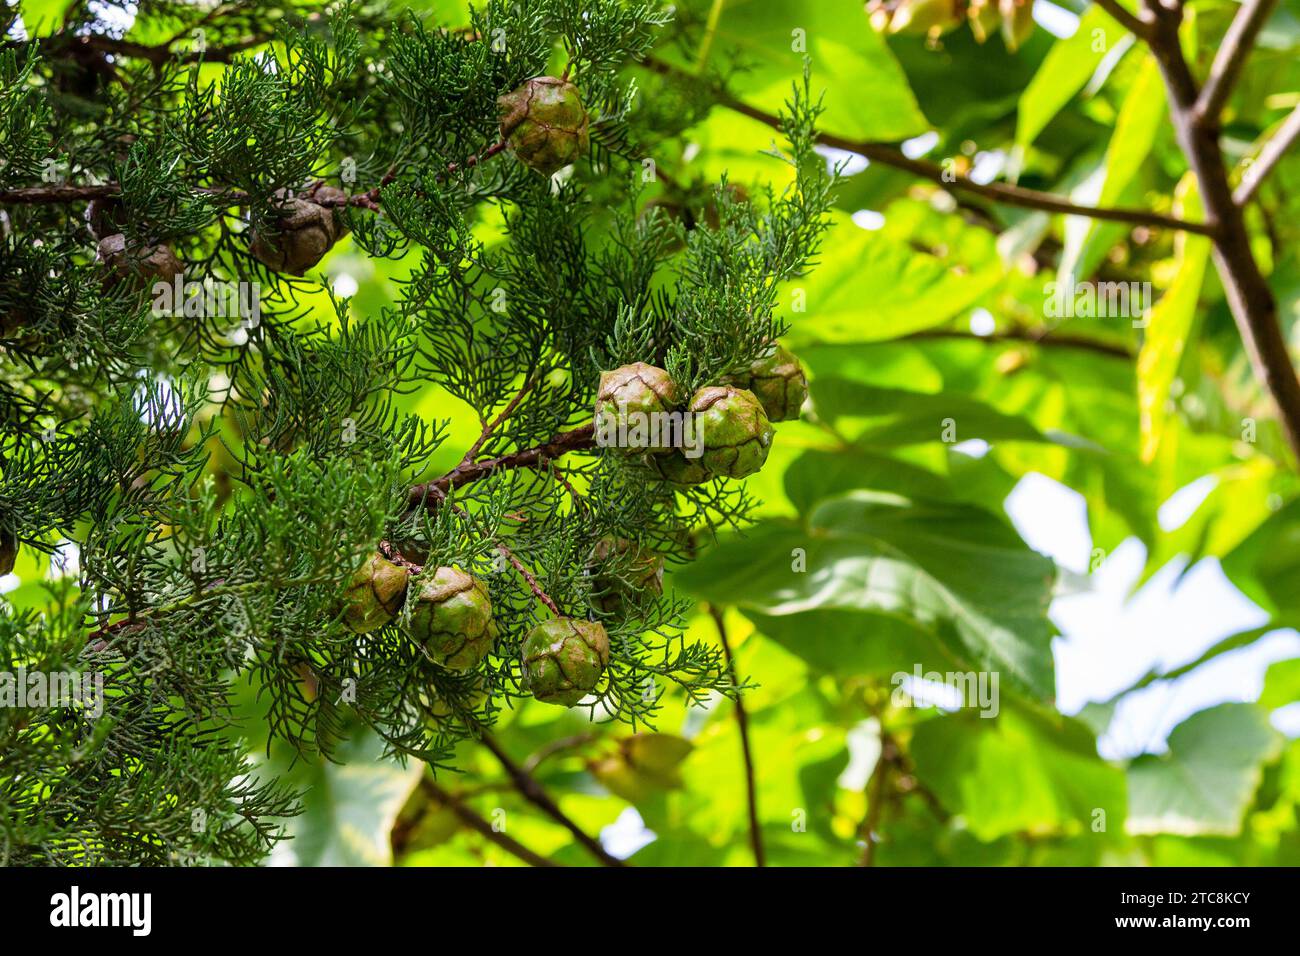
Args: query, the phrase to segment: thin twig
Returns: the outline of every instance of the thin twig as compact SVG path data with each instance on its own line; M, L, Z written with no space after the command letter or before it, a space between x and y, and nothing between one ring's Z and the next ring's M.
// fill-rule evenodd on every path
M503 849L532 866L539 867L556 867L562 865L533 851L505 833L496 830L487 820L464 803L460 797L446 790L429 777L421 777L421 785L432 798L451 809L464 824Z
M1094 0L1108 14L1132 33L1140 37L1148 36L1150 28L1148 23L1124 7L1116 0Z
M880 728L880 754L867 786L867 812L859 830L864 842L859 866L870 867L874 865L878 831L885 803L886 788L890 774L901 751L893 738L885 730L882 722Z
M603 865L613 867L627 866L625 862L609 854L598 841L585 832L570 818L563 811L536 779L510 757L490 733L483 729L480 734L481 741L500 763L521 795L569 831L577 841Z
M1193 121L1215 126L1260 31L1276 6L1277 0L1244 0L1219 47L1193 112Z
M901 341L930 340L956 340L977 341L995 344L1009 342L1026 342L1034 345L1078 349L1116 358L1133 359L1133 350L1124 344L1105 341L1085 336L1069 334L1058 334L1049 329L1040 331L1020 328L1007 330L986 335L980 335L955 329L927 329L901 336Z
M1243 172L1241 183L1233 195L1234 203L1240 207L1248 203L1264 180L1300 136L1300 104L1286 118L1271 139L1264 145L1255 161Z
M465 465L472 463L495 430L512 414L535 385L537 381L537 375L528 379L513 398L494 419L484 419L483 427L479 436L463 457L460 464Z
M756 867L766 867L766 859L758 810L755 768L749 733L748 718L742 696L738 694L734 699L735 711L741 743L746 783L750 840ZM732 651L728 637L722 611L710 604L709 612L714 621L723 650L727 669L733 684L739 683Z
M1003 183L978 184L968 176L927 161L908 157L892 144L851 139L831 133L818 132L816 139L820 144L854 153L933 182L947 190L958 190L977 195L996 203L1068 215L1210 235L1214 230L1213 224L1186 220L1144 209L1082 206L1057 195ZM740 101L724 90L714 89L713 93L720 105L776 129L781 129L780 117ZM680 77L691 82L700 81L676 67L649 57L642 65L661 74Z
M502 543L496 543L497 550L523 578L536 598L558 618L563 616L556 602L543 590L533 574L522 563L508 546Z
M598 739L598 734L589 731L549 742L530 755L523 761L523 769L531 775L546 760L565 751L575 749Z
M485 460L460 465L439 478L413 487L409 492L408 500L411 507L423 506L432 509L453 490L498 472L521 468L539 468L568 452L596 448L594 425L588 424L556 436L543 444Z

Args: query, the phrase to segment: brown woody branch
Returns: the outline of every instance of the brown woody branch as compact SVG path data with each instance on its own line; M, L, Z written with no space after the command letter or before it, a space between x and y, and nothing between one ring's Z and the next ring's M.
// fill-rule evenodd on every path
M485 838L521 860L535 867L556 867L562 865L533 851L505 833L498 831L484 818L468 806L459 796L448 791L426 775L421 778L421 787L435 800L451 809L462 823Z
M1264 24L1275 8L1277 0L1245 0L1231 23L1212 64L1204 85L1195 104L1191 117L1197 124L1217 127L1219 117L1229 97L1248 55ZM1157 39L1153 32L1151 39Z
M955 190L979 196L995 203L1061 214L1211 235L1214 230L1213 224L1190 221L1144 209L1082 206L1054 194L1003 183L977 183L968 176L928 161L907 157L893 144L853 139L820 131L815 138L823 145L861 155L872 161L904 171L937 184L945 190ZM780 117L745 103L723 90L713 90L720 105L776 129L781 129ZM693 82L699 81L670 64L651 58L642 64L653 71Z
M1096 0L1097 5L1103 9L1114 19L1131 32L1140 37L1146 37L1150 30L1150 24L1125 8L1116 0Z
M1293 452L1300 458L1300 385L1279 320L1277 303L1253 253L1241 206L1235 201L1219 142L1219 113L1207 111L1226 97L1259 28L1252 25L1267 15L1267 0L1244 5L1223 44L1211 77L1211 93L1200 92L1183 53L1179 33L1182 20L1182 8L1171 9L1154 0L1147 0L1147 11L1154 23L1148 42L1164 78L1177 139L1199 183L1201 198L1209 221L1213 223L1213 256L1227 299L1255 375L1272 396L1278 408L1283 431Z
M50 46L78 45L86 49L121 57L125 57L148 60L156 69L169 61L184 64L190 64L199 62L220 63L230 63L235 56L268 42L272 37L265 35L251 35L224 45L173 53L170 48L175 39L165 44L151 45L100 35L51 38Z
M497 472L521 468L539 468L569 452L594 448L596 444L593 424L588 424L560 434L546 443L500 456L475 462L463 462L450 472L435 480L415 486L409 491L409 506L433 508L451 491Z
M480 740L501 764L515 787L521 795L570 832L577 841L604 866L623 867L626 863L608 853L599 842L584 831L564 812L536 779L510 757L492 735L482 730Z
M755 769L749 733L748 715L741 696L737 695L734 700L735 711L741 743L746 785L750 840L756 867L766 867L765 852L757 803L757 793ZM733 683L739 685L733 654L726 629L722 611L710 604L709 612L715 624L724 653L726 666Z
M1023 342L1033 345L1077 349L1115 358L1132 359L1134 354L1131 348L1124 344L1068 333L1055 333L1051 329L1039 330L1023 328L1014 328L986 335L980 335L955 329L931 329L919 331L902 336L902 341L949 340L976 341L995 344L1010 342Z

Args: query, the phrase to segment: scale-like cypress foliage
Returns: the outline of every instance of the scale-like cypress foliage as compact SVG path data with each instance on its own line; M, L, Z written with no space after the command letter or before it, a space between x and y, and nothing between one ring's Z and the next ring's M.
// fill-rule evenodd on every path
M811 148L816 107L796 88L786 117L791 186L749 197L719 183L711 201L715 222L690 229L644 208L646 147L670 122L651 107L636 108L629 67L670 19L657 4L614 0L488 0L456 24L434 23L372 5L251 3L209 8L177 3L141 5L131 35L78 5L57 31L30 32L8 12L0 20L0 541L13 557L76 551L76 572L52 582L45 613L17 612L0 599L0 672L72 672L103 677L103 714L60 704L0 707L0 851L10 863L256 862L269 851L295 796L254 773L231 717L234 689L252 687L271 732L319 760L356 721L380 733L394 756L447 766L455 744L489 725L506 700L531 696L524 642L539 624L573 618L608 636L608 651L579 706L638 726L653 719L659 695L674 684L696 699L739 692L716 647L682 639L682 601L652 592L611 605L592 583L626 576L627 564L592 568L601 541L621 540L680 564L712 528L742 523L751 504L740 483L725 478L687 487L664 482L642 459L596 447L591 420L601 373L638 361L665 370L684 399L761 359L778 333L777 285L807 269L819 239L831 178ZM410 633L423 589L441 567L483 583L491 640L450 668ZM516 90L553 73L573 86L588 120L540 165L577 157L551 178L513 154L499 101L529 109ZM317 261L339 242L411 268L384 307L361 309L323 288ZM471 446L449 449L443 421L463 402L482 425ZM398 412L396 398L438 387L447 401L426 420ZM382 613L348 603L381 592L355 578L378 560L385 570ZM202 285L229 292L237 308L216 308ZM403 600L392 567L410 576Z

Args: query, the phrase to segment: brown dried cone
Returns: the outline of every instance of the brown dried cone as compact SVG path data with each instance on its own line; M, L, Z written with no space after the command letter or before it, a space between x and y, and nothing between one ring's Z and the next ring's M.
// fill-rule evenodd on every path
M759 399L770 421L776 422L798 419L801 407L808 396L807 379L798 359L780 344L775 344L764 356L754 362L745 372L725 377L723 383L749 390Z
M497 102L501 113L500 134L521 161L528 167L548 176L577 160L587 150L589 142L589 119L575 86L564 79L548 76L538 76L530 79L513 91L498 98Z
M610 647L607 633L603 625L598 622L569 618L556 618L537 625L524 640L522 657L524 685L538 701L571 707L596 688L609 661Z
M88 225L95 238L101 240L116 233L122 232L127 222L121 202L113 198L97 198L90 201L86 210L85 217Z
M662 557L633 542L623 538L605 537L598 541L593 549L588 567L592 577L592 603L603 612L610 614L620 614L631 604L637 604L649 597L662 594L664 563Z
M337 210L348 203L348 196L339 189L321 185L299 198L284 189L278 194L279 208L275 224L267 231L255 231L250 246L251 254L273 271L300 276L320 262L337 241L347 234L347 228Z
M662 479L678 484L690 485L721 477L740 478L757 472L766 461L774 433L762 405L752 392L731 385L703 387L693 396L688 409L694 415L694 434L701 450L697 457L688 456L686 447L661 458L649 458L646 463Z
M419 580L409 599L412 603L410 614L410 634L434 661L451 670L467 670L476 666L492 648L497 634L487 585L456 567L439 567L432 574Z
M376 630L390 622L400 610L405 599L409 576L406 570L375 553L370 556L354 574L345 593L346 606L343 621L354 633L363 634Z
M142 288L157 282L171 283L184 272L184 266L168 245L146 245L129 247L124 233L116 233L106 237L99 242L97 249L97 258L108 270L106 281L111 284L122 281L128 281L133 285Z
M646 452L665 453L671 450L673 437L665 426L668 420L664 414L680 401L680 392L665 370L640 362L601 372L595 408L594 425L597 444L627 453Z
M28 320L24 311L15 305L6 311L0 311L0 339L7 339L16 337L17 333L24 327Z
M16 537L11 531L0 529L0 575L7 575L13 571L19 551L19 543Z

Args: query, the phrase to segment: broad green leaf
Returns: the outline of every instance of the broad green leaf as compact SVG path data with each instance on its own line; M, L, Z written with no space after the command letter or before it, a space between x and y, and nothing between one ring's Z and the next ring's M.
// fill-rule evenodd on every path
M1128 33L1099 6L1093 5L1081 16L1077 31L1071 36L1057 41L1021 97L1018 106L1015 140L1018 146L1028 146L1057 114L1091 79L1104 59Z
M1174 680L1193 671L1202 665L1224 654L1252 645L1261 638L1277 630L1276 626L1271 624L1235 633L1218 641L1189 663L1164 671L1153 669L1132 685L1114 696L1107 703L1112 706L1126 695L1158 681Z
M1147 333L1138 358L1138 405L1142 436L1141 459L1148 464L1154 460L1166 430L1171 389L1198 317L1197 306L1210 251L1209 238L1182 233L1175 239L1178 268L1174 282L1148 314ZM1200 219L1200 199L1193 175L1188 173L1180 184L1174 211L1185 218Z
M1242 817L1261 780L1261 766L1279 752L1280 736L1269 724L1266 712L1251 704L1226 703L1192 715L1169 734L1167 754L1139 756L1128 768L1130 811L1127 828L1131 834L1169 833L1187 835L1213 834L1233 835L1240 831Z
M729 0L712 39L712 51L738 54L753 68L735 75L733 89L744 101L772 112L780 110L790 96L791 84L802 72L805 55L810 60L815 93L825 89L823 127L848 138L895 141L918 135L929 129L903 74L883 38L871 30L861 5L824 3L794 6L780 0Z
M891 611L878 613L867 610L817 609L790 615L768 615L751 608L744 609L758 631L804 661L816 671L844 678L864 675L884 678L919 663L924 670L949 669L962 662L921 624Z
M1162 130L1167 111L1166 96L1157 64L1153 56L1148 55L1142 62L1131 84L1115 124L1103 163L1071 194L1076 202L1106 206L1122 205L1144 163L1148 163L1154 146ZM1078 283L1091 274L1105 251L1126 234L1128 226L1080 217L1067 217L1065 244L1061 257L1060 280L1065 283Z
M936 498L948 497L949 489L943 478L931 472L894 458L874 454L854 448L833 451L811 450L803 453L785 470L784 481L786 494L800 513L806 513L819 501L845 491L858 489L888 491L911 497Z
M1264 687L1259 700L1259 705L1270 710L1280 708L1300 701L1300 658L1275 662L1270 665L1266 673Z
M985 841L1016 832L1070 834L1093 833L1096 824L1118 829L1124 817L1126 800L1124 772L1098 757L1093 733L1081 722L1061 715L1043 715L1006 702L997 718L981 718L976 712L964 711L920 724L914 733L911 748L918 775L952 813L959 814L976 837Z
M826 241L820 266L808 277L797 280L793 286L806 292L807 313L797 316L790 333L791 342L868 342L892 339L919 330L940 326L974 305L1001 280L1003 272L996 255L973 269L963 263L953 263L914 249L889 231L870 231L859 228L845 217L838 217Z
M1154 56L1147 55L1129 90L1119 115L1107 150L1105 183L1100 196L1100 205L1114 205L1149 157L1167 113L1166 96L1159 69Z
M1300 499L1295 499L1272 514L1224 558L1223 565L1225 571L1243 592L1277 617L1292 623L1300 622Z
M778 618L835 610L869 612L859 633L846 616L836 633L871 642L880 615L906 623L885 628L891 642L912 640L911 652L919 652L916 631L943 645L953 658L977 669L1001 672L1002 678L1044 699L1054 694L1050 625L1045 615L1055 574L1052 562L1028 548L1008 525L985 511L964 505L926 503L892 495L860 492L828 500L813 510L804 528L787 522L767 522L745 537L730 540L706 553L679 586L696 597ZM805 645L819 665L826 665L828 634L813 629L812 620L791 619L784 643L798 654ZM901 658L899 669L907 670L916 659Z
M835 378L817 378L813 386L814 406L821 417L832 423L847 422L841 430L863 446L885 448L940 442L956 443L976 439L992 442L1000 440L1044 442L1050 440L1022 418L1004 414L977 400L956 392L931 394L873 387Z
M413 760L404 768L383 756L382 742L370 731L360 731L338 747L337 762L299 763L290 769L288 757L278 757L272 765L287 782L302 790L302 814L285 823L293 839L282 844L276 854L284 854L284 861L303 866L384 866L393 864L390 837L392 826L425 766Z
M21 0L20 9L24 27L28 36L35 37L52 35L62 26L67 12L71 9L64 0Z

